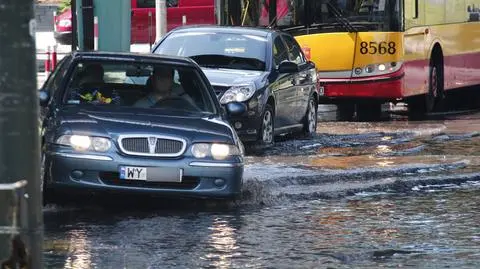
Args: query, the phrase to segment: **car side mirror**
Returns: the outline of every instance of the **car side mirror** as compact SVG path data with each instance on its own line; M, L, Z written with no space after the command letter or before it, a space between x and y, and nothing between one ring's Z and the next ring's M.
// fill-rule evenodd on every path
M231 116L239 116L243 114L247 111L247 108L245 104L238 102L231 102L226 105L226 110L228 115Z
M297 64L293 62L287 61L281 62L278 68L278 72L281 73L294 73L299 71L299 68Z
M39 93L40 106L43 107L47 106L48 103L50 98L48 91L44 90L40 90Z

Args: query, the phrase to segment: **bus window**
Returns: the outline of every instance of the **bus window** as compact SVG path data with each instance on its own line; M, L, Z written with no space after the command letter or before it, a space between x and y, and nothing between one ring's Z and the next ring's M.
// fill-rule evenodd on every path
M345 27L345 21L353 26L358 31L403 31L403 0L276 0L276 12L272 18L270 12L270 0L224 0L220 2L227 4L223 17L222 24L230 25L273 26L292 31L294 35L314 32L329 32L350 31L351 27ZM277 23L273 25L274 18Z
M155 8L155 4L156 0L137 0L137 8ZM167 7L177 7L178 5L178 0L167 0L166 3Z

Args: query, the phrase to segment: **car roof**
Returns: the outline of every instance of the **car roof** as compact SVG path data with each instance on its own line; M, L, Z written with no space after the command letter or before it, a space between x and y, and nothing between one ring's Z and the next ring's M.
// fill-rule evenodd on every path
M154 62L156 61L171 62L175 64L190 65L196 65L196 63L191 59L187 57L169 55L159 54L144 53L128 52L119 52L97 51L76 51L72 53L73 59L84 59L113 60L111 59L120 60L125 60L141 62L144 61L150 61Z
M278 30L267 28L254 27L246 26L230 26L208 25L190 25L186 26L181 26L170 31L173 32L207 32L226 33L245 34L254 35L258 36L265 37L272 33L278 32Z

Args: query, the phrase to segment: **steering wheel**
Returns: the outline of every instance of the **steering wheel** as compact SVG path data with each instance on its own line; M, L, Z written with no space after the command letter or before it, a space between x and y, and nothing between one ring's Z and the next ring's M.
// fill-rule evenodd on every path
M162 99L156 102L153 106L154 107L160 107L165 105L165 103L167 107L178 108L183 108L187 107L187 110L200 111L197 107L193 105L185 99L183 97L175 96L171 96Z

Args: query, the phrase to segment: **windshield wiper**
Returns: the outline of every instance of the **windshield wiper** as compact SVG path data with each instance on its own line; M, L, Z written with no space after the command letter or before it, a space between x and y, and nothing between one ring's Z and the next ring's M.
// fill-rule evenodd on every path
M329 0L327 3L327 4L332 10L335 16L335 19L344 26L347 31L352 32L358 32L358 31L345 16L342 15L338 8L334 6L331 2L331 0Z

